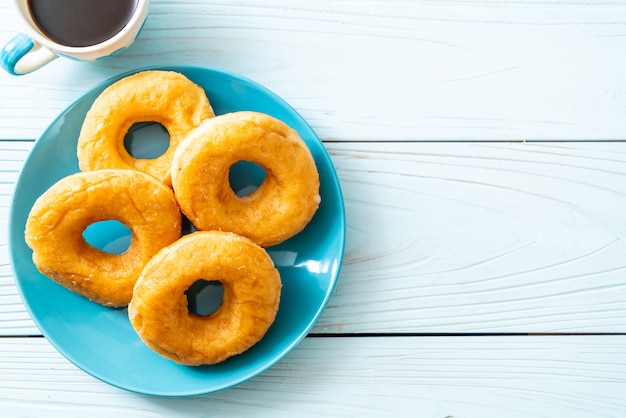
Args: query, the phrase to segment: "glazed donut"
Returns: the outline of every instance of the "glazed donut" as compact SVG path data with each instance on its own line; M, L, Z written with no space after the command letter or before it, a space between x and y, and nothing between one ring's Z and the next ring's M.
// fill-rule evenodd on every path
M131 299L133 287L144 265L157 251L173 242L181 236L181 215L171 189L150 175L132 170L99 170L73 174L58 181L37 199L29 214L25 229L25 241L33 251L32 260L39 271L65 287L91 300L107 306L126 306ZM88 244L81 233L90 225L102 220L117 220L128 227L132 234L130 246L124 253L118 255L104 252Z
M159 252L148 262L136 283L128 311L130 322L146 345L164 357L185 365L215 364L247 350L261 339L275 319L279 304L281 284L280 276L267 252L250 240L232 233L216 231L202 231L190 233ZM220 281L223 285L223 300L217 310L205 317L189 312L186 294L187 289L201 278L207 281Z
M224 230L245 236L263 247L275 245L298 233L310 222L320 203L319 177L314 160L308 148L297 132L281 121L262 113L243 111L226 114L208 119L190 133L174 154L171 173L174 192L181 210L198 230ZM265 169L265 178L259 187L248 195L239 197L231 188L229 180L229 167L240 161L250 161Z
M171 184L169 173L172 157L176 148L189 131L199 125L202 120L213 116L213 111L204 90L178 72L153 70L140 72L117 81L103 91L96 99L86 115L79 135L77 152L80 170L87 171L102 169L133 169L150 174L167 184ZM169 145L165 153L154 159L136 159L129 154L124 145L124 139L130 127L137 122L157 122L164 126L169 134Z

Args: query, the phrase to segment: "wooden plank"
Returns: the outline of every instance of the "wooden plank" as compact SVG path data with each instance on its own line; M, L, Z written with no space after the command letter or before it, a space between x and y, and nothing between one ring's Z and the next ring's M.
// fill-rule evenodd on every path
M10 265L8 243L8 222L11 199L20 170L33 144L32 142L0 141L0 330L0 335L20 335L39 332L30 319L18 294Z
M121 72L156 64L189 64L215 67L242 74L262 83L286 99L307 118L319 134L327 140L494 139L625 139L626 131L623 113L626 96L622 90L626 80L621 58L626 46L624 32L626 4L619 2L549 2L537 1L497 2L467 0L433 1L371 0L366 3L318 0L296 5L289 0L256 1L218 1L188 0L177 3L153 0L147 24L136 44L114 59L89 65L61 59L30 75L19 78L0 73L0 101L4 118L0 131L0 139L37 138L55 116L91 86ZM0 44L4 44L20 29L8 2L0 3Z
M350 144L328 144L344 190L348 223L347 249L338 287L316 330L326 332L626 332L626 243L624 239L626 232L626 143L578 144L526 144L522 143L476 144Z
M126 392L96 380L69 363L42 338L0 338L0 411L11 416L127 416L264 416L279 417L357 416L361 417L392 416L473 417L618 417L626 414L626 336L584 337L578 336L536 337L416 337L364 338L308 338L284 359L264 374L237 387L209 395L182 399L153 398Z
M343 188L347 211L348 235L346 253L337 289L314 331L318 333L417 332L431 333L498 332L626 332L626 219L626 143L387 143L327 143ZM9 268L5 223L0 224L0 335L26 335L38 333L20 302ZM4 189L0 199L0 216L7 217L9 195L20 165L32 143L6 142L0 145L11 169L0 171L0 183Z

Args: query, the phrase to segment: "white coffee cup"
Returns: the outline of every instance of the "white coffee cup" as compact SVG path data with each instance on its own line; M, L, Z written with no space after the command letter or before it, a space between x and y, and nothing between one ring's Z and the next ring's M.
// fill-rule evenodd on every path
M96 44L85 46L69 46L51 39L37 23L31 12L30 0L13 0L14 8L25 32L17 34L13 39L6 44L0 54L0 63L7 72L14 75L23 75L42 67L56 58L62 56L82 61L94 61L113 56L122 51L132 44L140 32L147 17L149 8L149 0L135 0L135 8L126 23L121 30L110 37Z

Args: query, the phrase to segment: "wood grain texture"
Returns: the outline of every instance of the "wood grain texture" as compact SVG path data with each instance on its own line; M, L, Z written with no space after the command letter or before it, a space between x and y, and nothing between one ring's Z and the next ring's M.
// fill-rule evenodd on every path
M339 283L328 307L315 328L315 333L342 333L589 332L626 332L626 217L626 143L379 143L326 143L337 170L343 190L347 211L348 234L346 252ZM5 230L0 230L0 335L26 335L38 333L20 302L9 267ZM25 142L3 142L0 146L8 168L0 173L4 190L0 203L1 216L6 217L9 197L21 163L33 143Z
M0 141L0 330L0 335L21 335L31 333L39 334L27 313L17 291L9 259L8 238L8 222L11 199L20 170L33 144L32 142Z
M297 5L288 0L256 1L217 1L189 0L178 2L152 0L150 16L138 41L127 52L109 60L90 65L61 59L24 78L0 74L0 101L5 122L0 127L1 139L36 138L60 111L93 85L123 71L159 64L188 64L215 67L242 74L264 84L292 104L324 139L385 141L389 140L556 139L626 139L626 124L624 116L626 74L621 63L626 44L626 6L623 2L535 1L500 2L468 0L434 1L371 0L366 2L317 0ZM0 45L5 43L20 29L8 2L0 4Z
M618 417L626 415L626 336L590 338L584 337L461 337L381 338L307 338L282 361L260 376L237 387L209 395L182 399L171 399L148 397L122 391L99 381L71 365L42 338L0 338L0 410L9 416L52 416L67 417L100 416L133 417L180 416L195 417L218 416L317 417L323 416L388 417L418 416L443 418L502 417Z
M395 143L391 144L328 144L344 190L347 210L348 232L346 255L338 287L316 331L332 332L626 332L626 219L626 143L582 144L526 144L520 143L468 144Z

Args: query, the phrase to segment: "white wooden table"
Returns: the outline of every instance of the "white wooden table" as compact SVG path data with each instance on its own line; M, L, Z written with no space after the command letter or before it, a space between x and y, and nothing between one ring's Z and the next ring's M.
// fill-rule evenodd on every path
M0 416L315 416L538 417L626 417L626 2L542 1L493 2L474 0L436 1L193 1L166 2L154 0L146 26L136 44L122 55L94 65L60 59L30 75L19 77L0 74ZM348 235L344 264L332 301L309 337L275 367L238 387L205 396L173 399L136 395L107 385L79 370L53 349L32 322L19 297L9 263L6 233L11 194L21 166L34 142L56 115L90 87L120 72L156 64L192 64L222 69L252 78L282 96L308 120L329 150L342 185L347 213ZM8 4L0 3L0 45L20 30Z

